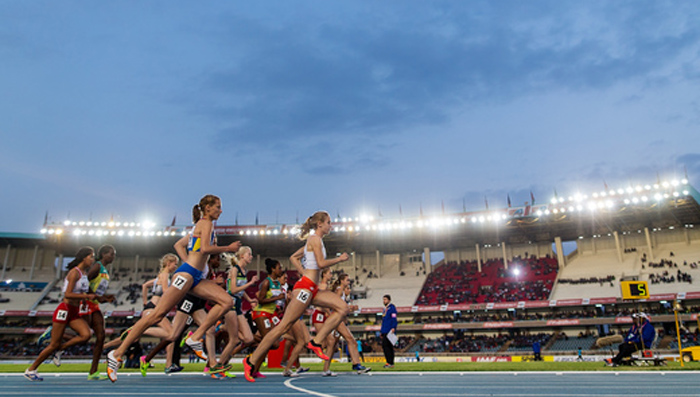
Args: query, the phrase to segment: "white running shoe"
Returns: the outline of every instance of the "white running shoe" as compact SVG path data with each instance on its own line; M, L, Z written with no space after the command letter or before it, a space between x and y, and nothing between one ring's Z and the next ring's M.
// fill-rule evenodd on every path
M203 360L207 360L207 356L203 350L203 344L202 340L194 340L190 337L186 339L185 343L199 358Z
M111 382L116 382L117 378L117 372L121 364L121 360L114 356L114 349L108 353L107 358L107 375Z
M337 375L337 374L329 370L327 371L322 372L322 376L327 377L336 377Z
M66 351L62 350L60 350L55 352L53 357L52 360L55 366L60 367L61 365L61 358L62 354Z

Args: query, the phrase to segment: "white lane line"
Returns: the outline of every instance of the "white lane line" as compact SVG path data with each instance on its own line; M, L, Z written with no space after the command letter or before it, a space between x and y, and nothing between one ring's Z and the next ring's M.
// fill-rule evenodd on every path
M296 378L285 380L284 385L287 387L298 391L304 393L321 397L335 397L334 395L317 392L292 385L292 381Z

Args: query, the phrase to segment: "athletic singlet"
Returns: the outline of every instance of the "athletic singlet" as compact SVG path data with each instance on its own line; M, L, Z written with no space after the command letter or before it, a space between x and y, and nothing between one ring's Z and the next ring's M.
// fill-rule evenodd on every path
M268 290L264 298L267 299L281 295L283 293L279 281L273 280L269 277L267 277L269 284ZM272 314L276 312L277 306L277 301L274 301L263 304L259 304L252 310L266 312Z
M98 261L100 268L99 273L94 279L89 281L89 290L93 292L96 296L104 296L107 290L109 283L110 279L109 274L107 270L100 261ZM99 303L96 299L91 301L94 303Z
M318 270L319 268L315 255L313 251L307 251L308 244L304 250L304 261L303 265L304 269L314 270ZM323 258L326 259L326 250L322 240L321 241Z
M187 247L187 251L190 252L200 252L201 250L201 237L199 237L192 235L189 240ZM211 245L215 245L217 240L216 234L215 234L214 230L212 230L210 239L210 243Z
M72 292L78 294L84 294L88 293L90 285L88 278L86 274L82 273L79 268L76 268L81 276L77 281L74 286ZM66 289L69 283L68 280L68 274L64 280L62 291L65 296Z
M156 278L152 287L152 294L153 296L157 296L159 297L163 295L163 290L162 285L158 282L158 278ZM167 285L169 288L171 282L170 277L168 277L167 281Z
M278 312L283 312L285 308L286 303L286 299L288 292L288 284L286 283L280 286L281 295L282 293L285 297L285 299L281 299L276 301L277 309Z
M234 265L237 271L236 278L235 276L236 283L236 287L242 287L248 282L246 276L238 265ZM227 292L231 295L239 299L243 297L245 290L241 290L235 293L231 293L231 283L232 279L228 277L227 282Z

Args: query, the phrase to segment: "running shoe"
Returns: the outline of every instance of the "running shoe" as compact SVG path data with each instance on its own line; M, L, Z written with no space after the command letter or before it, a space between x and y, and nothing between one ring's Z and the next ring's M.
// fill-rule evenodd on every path
M323 371L322 374L323 377L336 377L337 375L337 374L329 370L327 371Z
M219 322L218 320L215 326L215 333L220 331L220 329L223 323L219 319Z
M309 371L311 369L308 367L301 367L301 366L294 372L297 374L301 374Z
M212 379L222 380L227 378L226 374L223 372L219 372L217 373L213 373L210 375Z
M38 375L36 370L32 371L31 371L27 369L24 373L24 377L31 381L43 381L43 378Z
M108 353L107 358L107 375L112 383L117 381L117 372L121 364L122 360L115 357L114 354L114 349Z
M392 364L388 364L388 363L384 365L383 368L388 369L394 368L394 365Z
M225 372L226 377L231 378L236 378L236 375L233 373L229 372Z
M255 380L253 374L255 369L253 365L250 362L249 357L247 357L243 360L244 372L244 376L247 381L251 382L255 382Z
M147 375L147 371L149 367L149 363L146 360L146 356L144 355L145 356L141 356L139 360L139 368L141 373L143 377L146 377Z
M51 324L40 336L37 340L37 345L41 345L47 340L51 338L52 326Z
M283 376L286 377L291 377L293 378L301 376L296 372L292 372L291 370L286 370L283 372Z
M96 381L107 380L108 378L108 377L104 375L102 375L98 372L94 372L96 373L89 374L87 378L87 380L98 380Z
M226 365L219 363L212 367L210 369L210 373L214 374L215 373L220 373L228 371L232 368L232 364L226 364Z
M187 336L181 339L180 344L180 348L182 348L185 344L186 340L194 333L191 331L190 330L187 334Z
M59 350L55 352L53 357L52 360L55 366L60 367L61 365L61 357L64 352L64 350Z
M322 346L317 344L312 340L311 341L310 340L306 346L306 347L313 352L321 359L325 361L325 360L329 360L329 357L323 353L323 351Z
M185 341L186 344L194 353L196 355L201 359L203 360L207 360L207 356L203 350L203 341L201 340L194 340L190 337L188 337Z
M208 365L204 367L203 372L205 376L209 375L210 371L210 369Z
M366 367L358 363L359 364L355 364L352 366L352 370L357 371L358 374L363 374L371 371L371 369L370 367Z
M169 374L179 372L183 370L184 368L184 367L174 364L173 364L164 369L165 374Z
M267 376L262 374L263 373L257 372L256 372L252 375L254 378L258 378L262 379L267 378Z

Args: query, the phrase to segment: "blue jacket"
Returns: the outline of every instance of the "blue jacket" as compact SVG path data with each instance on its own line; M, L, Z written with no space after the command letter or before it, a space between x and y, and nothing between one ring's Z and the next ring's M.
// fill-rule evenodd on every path
M646 348L650 348L655 338L655 330L652 324L648 321L644 320L639 326L633 325L628 332L627 336L625 338L625 342L638 343L640 342L640 333L639 329L641 326L641 334Z
M381 329L380 333L385 334L389 333L391 329L396 330L398 325L397 316L397 311L395 306L391 303L385 307L383 314Z

